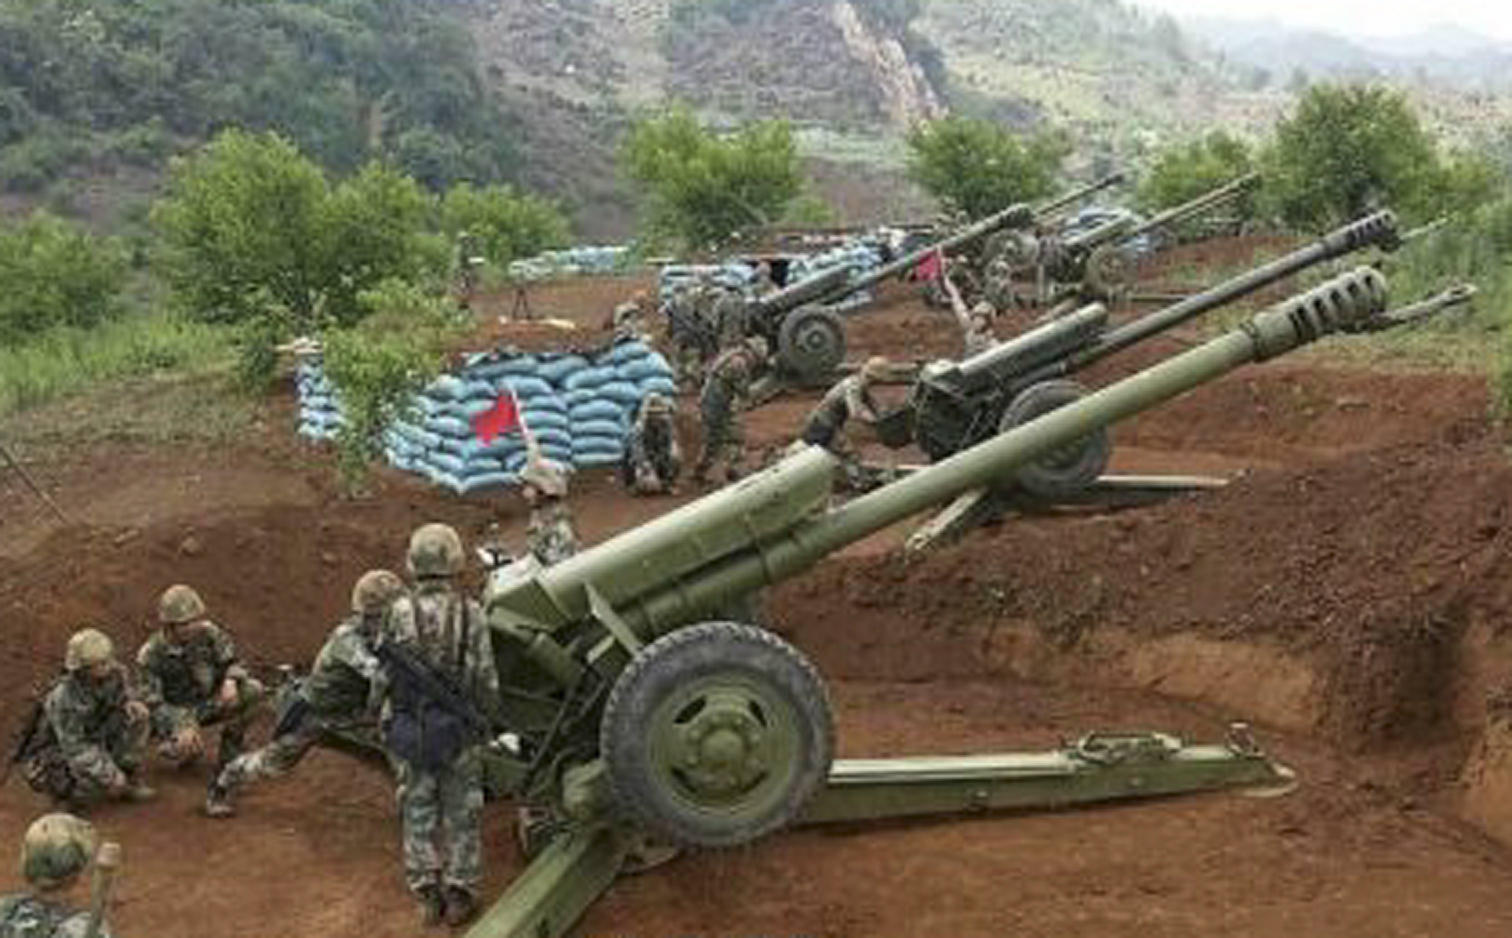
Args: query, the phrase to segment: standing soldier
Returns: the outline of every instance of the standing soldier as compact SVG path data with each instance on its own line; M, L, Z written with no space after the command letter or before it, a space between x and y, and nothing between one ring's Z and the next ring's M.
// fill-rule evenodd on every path
M723 350L731 347L743 341L746 335L748 320L748 309L746 301L740 290L733 288L719 289L712 305L711 321L716 331L719 348Z
M631 299L616 306L611 314L610 325L617 339L623 337L645 339L648 335L647 323L653 311L649 291L639 290L632 295Z
M857 373L841 380L831 387L807 418L801 436L802 442L823 447L841 460L846 477L854 487L859 487L862 476L858 454L850 444L845 427L850 418L854 417L870 425L876 423L879 415L877 405L871 393L871 386L882 377L888 366L888 359L877 356L869 359Z
M629 436L622 465L622 479L626 487L636 494L676 494L676 482L681 470L681 454L676 435L672 406L664 396L653 392L645 397Z
M39 817L26 829L21 850L21 871L29 886L28 891L0 896L0 938L111 938L112 932L105 921L109 898L109 880L105 879L95 901L96 908L91 910L78 909L68 901L69 893L96 853L96 833L91 823L69 814L55 813ZM96 863L107 877L113 877L120 848L108 842L100 850Z
M467 230L459 231L457 245L457 273L456 290L458 309L470 312L478 283L478 269L483 262L483 258L478 256L476 244L472 235Z
M695 286L684 283L676 286L666 306L668 337L675 350L674 358L679 380L690 387L699 387L703 379L704 364L709 355L712 342L712 332L699 314Z
M159 742L158 755L181 766L194 761L205 751L201 728L222 723L216 765L218 771L240 754L246 730L264 696L263 686L240 665L231 635L208 619L202 598L191 587L180 584L169 587L159 599L159 619L161 626L139 649L137 657L138 675L143 687L142 699L152 708L152 734Z
M352 595L352 614L336 626L317 655L310 674L297 684L267 746L233 759L210 783L205 810L210 817L230 817L234 812L232 797L244 784L262 778L277 778L292 769L312 747L336 734L349 734L371 742L375 749L380 747L377 735L377 696L381 691L375 680L380 666L373 650L387 610L406 589L397 575L387 570L370 570L357 579Z
M757 263L753 288L755 296L759 299L776 292L778 288L773 277L771 263L768 259Z
M701 485L707 484L709 471L717 461L725 460L727 481L740 479L745 445L744 433L740 415L747 407L753 375L765 364L768 352L765 338L754 336L726 350L711 365L700 394L700 413L704 431L703 450L692 476L694 483Z
M566 501L568 486L565 471L544 457L536 440L527 432L527 463L519 474L522 496L530 507L526 539L527 548L544 566L554 564L578 553L578 542L570 509Z
M138 779L148 728L149 708L134 696L124 666L115 660L112 640L97 629L87 628L76 632L66 645L65 672L41 701L33 728L22 744L23 775L33 789L74 810L104 798L145 801L155 793Z
M385 743L398 761L404 859L407 884L417 898L424 925L461 925L473 916L481 873L482 766L476 738L458 716L401 673L386 668L383 684L386 699L383 727ZM478 604L462 595L452 581L464 566L463 544L454 528L432 522L413 531L408 548L408 567L415 580L414 594L400 596L390 608L382 641L403 652L430 681L487 714L498 694L498 681L487 623Z

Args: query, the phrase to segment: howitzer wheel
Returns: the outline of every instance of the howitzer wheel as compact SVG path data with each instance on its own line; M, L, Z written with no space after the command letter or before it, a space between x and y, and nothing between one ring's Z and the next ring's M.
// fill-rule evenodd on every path
M1026 492L1038 498L1052 500L1069 496L1084 490L1098 479L1106 469L1111 453L1111 440L1105 428L1098 429L1012 471L1013 481ZM1019 393L1008 406L999 422L1000 431L1011 430L1063 406L1076 402L1086 395L1086 390L1075 381L1051 380L1032 385Z
M803 378L819 378L831 375L844 359L846 348L844 324L834 311L816 307L805 307L792 312L781 322L777 338L777 360L784 370Z
M792 819L827 776L833 752L833 725L827 695L817 670L798 650L764 629L730 622L710 622L677 630L644 648L619 676L610 694L600 732L600 747L618 806L644 829L676 845L734 847L773 831Z

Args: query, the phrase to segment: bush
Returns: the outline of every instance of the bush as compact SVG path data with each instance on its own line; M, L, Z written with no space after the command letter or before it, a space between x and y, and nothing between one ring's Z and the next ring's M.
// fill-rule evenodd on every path
M1250 172L1254 166L1247 143L1223 131L1214 131L1202 139L1166 149L1157 156L1149 172L1141 182L1136 197L1137 203L1142 210L1153 213L1182 204ZM1254 199L1252 191L1227 204L1237 208L1238 218L1247 219L1254 214Z
M569 238L568 222L553 202L528 194L520 194L507 185L474 186L468 183L460 183L445 192L439 205L443 229L454 239L465 230L488 261L501 269L514 259L534 256L546 250L566 246Z
M1017 203L1042 198L1050 193L1070 145L1061 135L1044 134L1022 140L1002 125L972 118L950 117L913 127L908 136L908 175L946 207L976 220Z
M45 329L61 325L88 328L118 313L127 264L124 247L114 239L100 239L48 213L39 210L19 225L0 227L0 321L0 339L6 344L23 343Z

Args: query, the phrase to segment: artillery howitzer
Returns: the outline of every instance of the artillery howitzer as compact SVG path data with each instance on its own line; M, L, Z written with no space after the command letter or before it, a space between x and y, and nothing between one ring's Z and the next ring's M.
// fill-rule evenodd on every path
M732 604L802 571L863 537L973 489L994 484L1036 459L1250 362L1276 357L1330 333L1385 327L1385 280L1377 270L1363 267L1256 315L1240 327L1075 402L984 439L941 462L835 508L828 507L841 462L821 448L807 447L775 465L552 567L494 579L484 595L502 686L491 715L520 739L518 745L489 751L489 785L551 814L554 835L496 905L467 933L473 938L539 938L562 934L627 865L645 857L646 844L725 848L749 842L788 824L1067 804L1216 788L1286 785L1291 774L1269 761L1241 729L1219 745L1186 746L1166 735L1089 736L1053 752L971 757L833 761L833 724L823 680L802 653L766 630L726 619Z
M839 314L826 307L896 275L911 270L936 251L948 253L1002 230L1027 226L1085 197L1122 181L1122 174L1114 174L1075 190L1037 208L1024 204L1014 205L970 225L952 235L908 253L863 274L856 275L850 267L838 266L814 275L752 302L746 310L747 334L763 336L775 351L778 368L788 375L803 380L829 377L845 357L845 330Z
M987 257L989 266L995 261L1006 266L1014 280L1034 282L1036 303L1046 304L1058 294L1068 293L1084 302L1112 299L1129 284L1131 262L1126 248L1137 239L1180 224L1238 198L1258 182L1259 176L1251 172L1189 201L1166 210L1140 223L1129 217L1121 217L1064 237L1052 234L1038 235L1023 230L1001 234Z

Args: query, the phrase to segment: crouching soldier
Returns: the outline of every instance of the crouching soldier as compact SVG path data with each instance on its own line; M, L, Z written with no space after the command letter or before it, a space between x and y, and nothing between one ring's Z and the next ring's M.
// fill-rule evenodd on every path
M568 500L568 483L566 473L555 463L546 459L534 437L527 434L527 463L519 474L520 492L530 509L526 537L527 549L544 565L552 565L575 555L578 550L578 540Z
M263 686L240 665L231 636L207 618L203 601L191 587L176 584L165 591L159 601L160 628L138 649L137 664L143 699L152 709L152 734L160 757L179 766L190 764L204 753L203 727L222 724L215 768L220 769L241 753L246 730L264 696Z
M670 402L660 394L650 393L644 399L628 439L621 469L622 480L627 488L637 494L675 494L682 463Z
M711 365L700 394L700 412L704 434L703 449L693 472L693 481L700 486L708 484L708 473L720 460L726 464L726 480L732 482L741 478L745 449L745 438L741 414L749 407L752 379L765 365L769 349L764 338L755 335L724 351Z
M119 847L111 842L102 846L96 858L96 835L92 824L70 814L47 814L30 824L24 836L21 852L21 871L28 884L28 891L0 896L0 938L111 938L112 933L105 921L109 902L109 892L119 861ZM68 901L69 893L93 858L100 868L91 910L78 909Z
M377 653L383 665L385 705L383 729L384 743L399 763L399 799L407 884L418 900L423 924L459 925L473 917L481 869L482 762L479 747L489 732L488 714L499 693L489 627L478 604L464 597L452 581L464 566L463 546L455 529L443 524L426 524L412 533L408 551L408 567L416 582L413 593L393 602Z
M23 774L33 789L74 810L104 798L144 801L155 795L138 777L147 735L149 714L147 706L134 697L124 667L115 660L112 642L104 633L88 627L72 635L65 650L65 673L44 697L32 731L22 745Z
M807 418L801 436L802 442L823 447L840 459L847 480L853 488L864 488L865 477L858 456L844 429L852 417L871 426L878 421L878 408L870 389L887 372L888 360L880 356L870 358L858 372L841 380L831 387Z
M361 576L353 587L352 614L335 628L316 657L311 673L299 683L267 746L232 759L211 782L204 811L211 817L228 817L234 813L232 797L240 787L256 779L279 777L293 768L313 746L340 733L369 741L374 749L380 748L377 732L377 694L382 692L374 680L380 666L373 649L389 606L406 590L397 575L385 570L371 570Z

